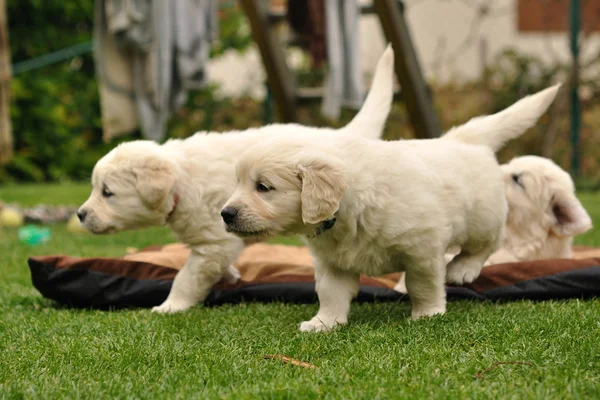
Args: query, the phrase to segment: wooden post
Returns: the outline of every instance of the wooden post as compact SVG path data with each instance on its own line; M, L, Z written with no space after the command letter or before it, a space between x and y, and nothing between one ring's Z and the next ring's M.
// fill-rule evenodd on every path
M578 92L580 76L579 55L579 45L578 41L581 22L580 0L570 0L570 47L572 59L572 70L570 86L571 105L570 112L571 138L571 173L574 178L579 178L580 168L580 128L581 116L580 101Z
M10 81L11 77L10 50L8 35L6 9L5 0L0 0L0 164L5 164L11 160L13 153L13 141L11 129L10 112Z
M412 42L407 24L399 9L400 5L397 0L374 0L375 9L379 17L387 41L392 43L395 56L395 69L403 94L410 120L417 138L430 138L439 137L441 132L425 82Z
M283 122L294 122L296 119L296 92L295 77L288 68L286 63L284 54L275 36L271 32L271 25L269 24L268 15L263 6L261 0L240 0L242 6L249 20L255 41L258 45L267 75L269 85Z

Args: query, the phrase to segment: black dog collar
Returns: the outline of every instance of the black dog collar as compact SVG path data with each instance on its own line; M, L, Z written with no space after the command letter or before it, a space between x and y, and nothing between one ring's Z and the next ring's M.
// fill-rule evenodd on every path
M313 238L330 229L335 225L336 220L335 216L333 219L328 220L321 222L321 223L317 228L314 234L314 235L310 237Z

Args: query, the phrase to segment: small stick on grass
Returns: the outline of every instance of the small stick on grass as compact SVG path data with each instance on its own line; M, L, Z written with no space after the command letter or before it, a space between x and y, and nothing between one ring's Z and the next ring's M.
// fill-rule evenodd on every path
M263 358L266 359L271 359L278 360L285 364L291 364L297 366L298 366L309 369L316 369L318 368L314 365L309 363L294 359L284 355L277 354L273 355L264 355Z
M480 372L476 373L475 372L475 377L481 379L485 379L485 378L484 374L502 365L524 365L533 366L533 363L527 362L517 361L514 361L510 362L496 362L491 365L491 366Z

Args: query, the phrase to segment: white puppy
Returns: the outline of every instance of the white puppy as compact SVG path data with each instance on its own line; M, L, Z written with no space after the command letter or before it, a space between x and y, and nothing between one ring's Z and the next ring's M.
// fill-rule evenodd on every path
M558 90L556 86L525 98L498 114L474 119L462 126L453 129L441 139L387 142L368 140L350 135L324 136L315 134L271 137L251 147L241 156L237 166L238 185L223 210L223 218L229 231L244 237L264 237L278 233L298 233L303 235L315 258L315 279L321 308L314 318L301 324L301 331L323 331L347 322L350 304L359 287L359 274L376 275L405 270L407 287L412 301L412 318L444 313L446 309L444 281L462 284L473 280L478 276L485 261L500 245L507 209L502 174L494 153L508 140L518 137L537 120L552 102ZM444 255L450 246L460 246L461 252L446 266Z
M487 265L517 261L543 259L571 258L573 236L583 233L592 228L591 219L575 195L574 185L570 175L549 159L535 156L524 156L513 159L502 167L509 209L507 218L505 235L501 249L491 256Z
M226 232L219 214L223 205L233 191L236 182L234 165L241 153L252 144L270 136L302 136L309 132L321 138L336 136L340 134L357 135L372 139L379 138L391 107L393 92L393 52L389 46L378 63L370 92L361 110L343 130L304 127L296 124L276 125L225 134L199 133L185 140L169 140L163 146L147 140L121 144L97 162L93 172L92 181L93 190L89 198L80 208L78 214L83 226L94 233L106 233L166 224L174 231L180 241L190 246L192 254L175 279L170 294L163 304L152 309L158 312L175 312L185 310L204 300L212 287L223 277L230 281L236 281L240 274L231 264L236 260L245 243L234 235Z
M545 259L571 258L573 236L586 232L592 227L591 219L575 195L574 185L570 175L549 159L536 156L523 156L515 158L508 163L501 166L508 204L508 212L502 246L488 258L485 265L491 265L510 262ZM403 275L394 289L403 293L407 292ZM447 254L447 258L452 258L455 254Z

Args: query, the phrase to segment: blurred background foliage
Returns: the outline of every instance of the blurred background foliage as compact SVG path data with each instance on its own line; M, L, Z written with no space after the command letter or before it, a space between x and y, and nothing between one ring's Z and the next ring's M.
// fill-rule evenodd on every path
M103 143L99 99L93 56L91 52L63 62L22 73L13 77L11 115L15 145L15 156L9 164L0 168L0 182L15 181L30 181L34 182L89 179L93 166L98 159L120 141L140 138L139 131L109 143ZM51 1L41 0L7 0L7 8L12 64L35 58L54 51L92 40L94 12L94 2L82 0ZM242 100L242 106L232 106L232 99L218 101L213 98L214 86L192 94L187 106L175 115L170 125L171 136L181 137L202 129L210 129L216 126L243 128L244 122L232 117L247 102ZM229 2L220 10L221 38L213 47L212 55L217 56L227 49L245 50L252 41L248 29L239 29L246 23L244 15L237 6L237 2ZM190 108L203 110L201 118L189 121ZM256 105L253 115L260 122L260 105ZM224 110L226 115L221 115L218 110Z
M94 163L118 142L141 137L137 132L109 143L103 143L98 93L92 52L59 63L16 75L12 82L12 100L11 113L15 146L15 158L7 165L0 167L0 182L17 181L39 182L89 179ZM569 75L569 65L547 65L534 58L508 49L492 61L482 80L468 84L439 86L432 82L437 114L444 129L464 122L475 115L486 114L501 110L526 94L536 92L559 80L566 81ZM24 61L67 47L92 40L94 8L93 2L82 0L49 1L45 0L7 0L7 6L12 63ZM169 137L185 137L199 130L223 131L261 125L264 121L264 104L248 98L216 98L214 85L190 95L187 105L175 114L169 124ZM517 154L539 154L550 156L568 170L570 157L568 111L568 102L557 101L552 111L543 117L539 124L520 140L510 144L499 156L502 162ZM582 151L582 174L594 186L600 179L600 147L598 143L600 112L598 105L600 80L589 79L584 84L593 93L583 101ZM217 56L230 48L243 52L253 43L247 21L236 1L223 1L220 13L220 40L213 45L212 55ZM413 136L403 105L395 104L385 134L387 138L409 138ZM326 121L319 113L319 104L299 111L300 121L304 124L341 126L355 114L345 109L339 122ZM298 72L299 82L306 85L320 84L324 75L323 71L310 71L308 67Z
M59 180L64 178L81 179L86 177L97 158L107 147L102 145L99 100L95 78L92 53L74 59L16 75L12 81L12 99L11 114L15 147L14 160L0 171L0 180L37 181ZM91 40L93 25L93 2L80 1L8 0L7 6L9 38L13 63L41 56L49 52ZM48 21L61 21L52 24Z

